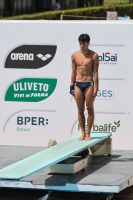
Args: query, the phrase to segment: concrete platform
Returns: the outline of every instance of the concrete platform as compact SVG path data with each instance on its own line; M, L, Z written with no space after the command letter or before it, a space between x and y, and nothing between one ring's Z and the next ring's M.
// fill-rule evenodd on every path
M11 188L16 188L46 190L60 191L79 192L103 193L107 193L111 194L114 193L118 193L128 187L133 185L133 151L126 151L114 151L112 156L106 156L106 155L99 157L89 157L88 162L88 167L83 171L81 171L73 175L65 174L64 175L60 174L46 174L43 170L35 174L21 180L22 181L8 180L0 180L0 187ZM0 146L0 169L22 159L40 151L44 148L31 147L27 147L5 146Z

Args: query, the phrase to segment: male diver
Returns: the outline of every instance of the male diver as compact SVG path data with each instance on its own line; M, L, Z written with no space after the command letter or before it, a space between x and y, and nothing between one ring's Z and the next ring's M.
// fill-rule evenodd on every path
M81 138L80 136L79 140L91 140L90 133L94 120L94 109L93 104L98 91L99 80L98 75L99 59L98 54L88 48L88 47L90 43L90 36L87 34L81 34L78 38L80 50L72 54L71 58L72 62L71 84L70 87L70 94L73 95L76 101L78 110L78 118L82 133ZM86 108L88 113L87 124L87 132L85 129L85 119L84 112L85 108L84 104L86 103Z

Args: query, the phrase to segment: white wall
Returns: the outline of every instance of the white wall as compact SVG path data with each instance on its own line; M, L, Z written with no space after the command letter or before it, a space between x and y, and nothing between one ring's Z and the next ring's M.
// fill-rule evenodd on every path
M91 39L90 49L95 50L100 56L108 52L112 60L117 57L117 61L100 61L99 70L100 83L98 96L95 101L95 121L92 130L94 132L103 131L107 132L111 130L113 139L113 149L133 149L132 141L133 137L132 131L133 125L132 121L133 113L132 101L133 103L132 86L133 62L132 57L133 39L132 41L133 25L132 21L127 22L115 21L111 22L107 21L102 22L98 21L84 22L70 21L72 22L53 22L35 21L29 22L25 21L17 22L9 22L0 22L1 28L2 30L0 40L1 56L0 63L1 67L0 90L1 113L0 118L0 145L14 145L37 146L47 146L48 141L52 138L56 140L58 143L76 134L80 133L80 128L78 125L76 103L69 93L70 78L71 70L71 54L79 49L77 37L82 33L87 33L90 35ZM6 58L11 51L22 45L57 45L57 50L55 56L51 62L42 68L36 69L22 69L4 68ZM24 78L41 78L45 80L46 78L57 79L57 84L55 90L47 99L37 102L24 102L6 101L4 100L6 92L8 89L14 82ZM30 123L27 125L17 125L17 116L22 117L39 117L48 119L48 124L44 126L42 124L32 125ZM21 127L24 131L18 131ZM32 123L36 124L37 122Z

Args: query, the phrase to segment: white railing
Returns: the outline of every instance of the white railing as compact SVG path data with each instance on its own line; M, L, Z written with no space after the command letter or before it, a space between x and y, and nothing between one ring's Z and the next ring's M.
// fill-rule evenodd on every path
M79 18L83 18L96 19L106 20L106 17L99 17L85 16L81 16L69 15L61 15L60 17L60 21L61 19L62 21L64 16L67 17L72 17Z

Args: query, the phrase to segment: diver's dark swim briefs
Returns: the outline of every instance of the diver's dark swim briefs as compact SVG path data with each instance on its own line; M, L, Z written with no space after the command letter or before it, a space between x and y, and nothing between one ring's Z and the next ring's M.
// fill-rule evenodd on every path
M92 81L90 82L81 82L75 81L75 86L77 86L83 93L86 89L87 88L91 86L93 86L93 82Z

